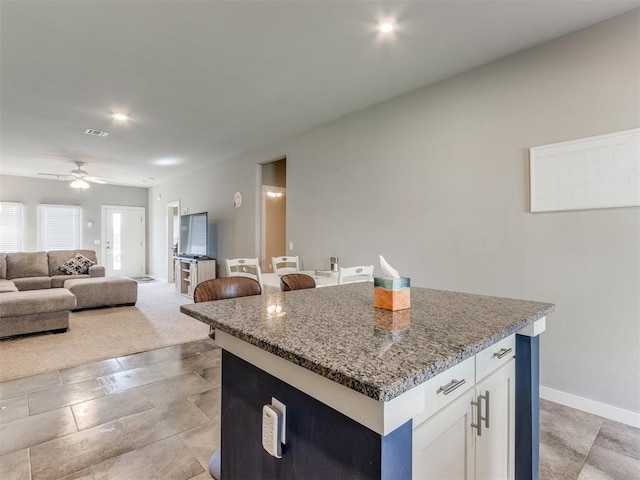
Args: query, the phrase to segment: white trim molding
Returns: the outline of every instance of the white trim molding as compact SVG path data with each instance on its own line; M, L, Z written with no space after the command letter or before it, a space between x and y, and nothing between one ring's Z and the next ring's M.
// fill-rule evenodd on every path
M546 387L540 385L540 398L593 414L621 423L634 427L640 428L640 412L635 412L606 404L593 400Z

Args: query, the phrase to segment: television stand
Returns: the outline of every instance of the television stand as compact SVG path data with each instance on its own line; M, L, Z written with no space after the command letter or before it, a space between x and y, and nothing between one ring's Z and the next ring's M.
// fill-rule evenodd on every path
M200 283L206 280L216 278L216 260L208 257L191 258L183 256L174 257L175 285L176 292L189 297L193 299L195 287Z

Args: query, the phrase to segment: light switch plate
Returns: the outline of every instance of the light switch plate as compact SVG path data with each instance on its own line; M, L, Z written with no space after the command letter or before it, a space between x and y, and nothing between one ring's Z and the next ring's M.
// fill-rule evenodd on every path
M286 405L284 404L274 397L272 397L272 406L276 408L277 410L281 412L282 416L281 435L281 443L286 445Z

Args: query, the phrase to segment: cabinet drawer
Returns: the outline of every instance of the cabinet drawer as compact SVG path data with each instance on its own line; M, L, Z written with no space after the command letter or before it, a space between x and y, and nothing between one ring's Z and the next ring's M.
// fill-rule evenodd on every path
M483 350L476 354L476 377L478 382L501 366L505 364L515 356L515 334L513 334Z
M424 384L424 410L413 419L414 427L418 425L449 403L474 386L475 382L474 373L474 357L471 357L428 380Z

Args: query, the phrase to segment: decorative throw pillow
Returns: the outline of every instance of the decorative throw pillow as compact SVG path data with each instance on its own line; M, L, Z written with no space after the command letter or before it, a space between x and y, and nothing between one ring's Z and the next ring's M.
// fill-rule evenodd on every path
M78 253L71 258L62 264L59 268L59 270L67 274L71 275L75 275L86 274L90 266L91 266L95 263L83 255Z

